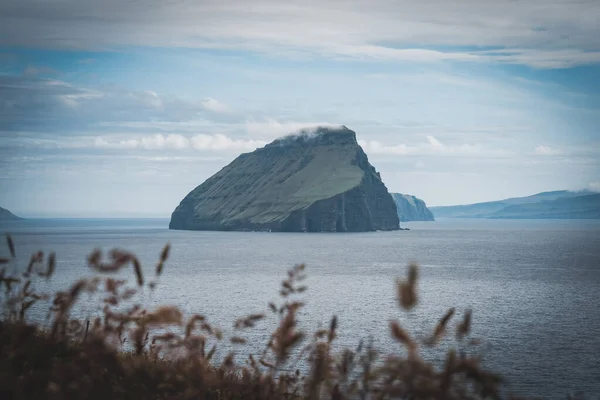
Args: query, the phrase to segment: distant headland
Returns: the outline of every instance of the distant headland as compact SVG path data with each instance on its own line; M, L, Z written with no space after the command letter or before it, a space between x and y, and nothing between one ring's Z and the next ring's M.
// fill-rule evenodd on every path
M433 214L426 205L426 203L421 199L409 194L392 193L392 197L393 197L397 207L397 210L400 222L421 221L434 221L435 219Z
M0 221L8 221L21 220L24 219L18 216L17 216L8 210L4 208L0 207Z
M531 196L512 198L502 200L464 205L433 207L429 207L436 218L477 218L500 219L600 219L600 194L586 190L578 191L559 190L539 193Z

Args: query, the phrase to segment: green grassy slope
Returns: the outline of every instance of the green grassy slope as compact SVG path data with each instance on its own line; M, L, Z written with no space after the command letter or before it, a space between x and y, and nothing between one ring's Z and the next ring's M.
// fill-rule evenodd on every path
M254 152L241 155L220 171L196 188L182 201L173 214L172 221L176 221L192 209L195 219L206 221L214 221L225 225L240 220L258 224L285 220L293 211L304 209L318 201L346 192L359 185L366 172L357 165L356 158L364 154L356 142L355 133L346 128L338 130L324 130L319 137L294 138L276 141Z

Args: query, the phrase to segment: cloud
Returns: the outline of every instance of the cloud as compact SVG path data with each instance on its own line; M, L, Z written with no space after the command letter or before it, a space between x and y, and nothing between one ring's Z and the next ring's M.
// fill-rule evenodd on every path
M600 51L564 48L566 49L552 49L548 50L532 49L507 49L487 51L478 53L481 58L508 64L522 64L537 68L546 69L559 69L570 68L578 66L596 64L600 63Z
M597 182L592 182L588 185L588 189L593 192L597 192L600 193L600 181L595 181Z
M271 144L281 146L295 145L299 142L304 142L304 143L312 141L317 138L321 137L326 131L321 130L326 126L316 126L306 127L288 134L282 136L278 138ZM343 129L346 128L342 125L330 125L327 127L338 129Z
M388 60L421 62L428 63L448 60L459 61L483 61L483 57L474 52L451 52L428 49L410 48L397 48L374 45L339 45L335 46L326 47L319 52L323 55L338 57L356 59Z
M33 66L28 66L23 72L23 76L30 77L35 77L41 75L55 75L60 74L60 72L52 68L44 66L35 67Z
M203 119L218 122L228 122L243 121L245 117L233 111L224 103L215 99L189 100L174 96L166 96L153 91L134 91L116 87L103 87L92 89L71 84L60 80L43 78L33 73L24 76L0 76L0 125L11 131L30 130L52 131L85 130L92 126L109 122L113 124L154 121L166 121L177 122Z
M362 140L358 140L359 145L364 149L367 154L390 155L407 155L413 152L415 148L410 148L404 144L394 145L384 145L378 141L372 140L368 141Z
M425 163L423 161L419 160L414 164L414 168L417 169L423 169L425 167Z
M563 153L561 150L557 149L548 146L542 145L538 145L540 146L535 147L534 151L536 155L548 156L559 155Z
M266 117L255 118L251 113L233 110L230 106L215 98L185 99L175 96L166 96L151 90L132 91L117 87L100 87L92 89L58 80L29 76L8 76L0 76L0 124L5 135L15 139L2 142L13 147L76 148L161 150L159 149L177 150L190 149L220 151L242 151L253 150L276 138L304 129L309 129L318 126L340 126L327 122L306 122L283 120Z
M265 142L256 140L233 139L223 134L198 134L190 137L178 134L170 134L168 135L156 134L154 135L118 140L101 137L96 137L93 142L93 147L103 149L131 150L132 149L155 150L186 150L193 149L198 150L221 151L251 151L266 144Z
M445 156L468 157L507 157L512 156L512 153L501 149L492 149L486 148L478 144L463 144L450 146L442 143L435 137L428 135L425 142L420 142L413 145L399 144L394 145L384 144L375 140L358 140L359 144L368 154L381 155L412 156Z
M29 0L4 0L0 5L0 45L66 48L104 49L125 46L186 47L251 50L285 57L347 57L355 59L381 59L426 62L434 62L448 60L523 64L538 68L566 68L578 65L597 64L600 60L600 49L598 45L600 6L596 0L554 0L551 5L537 0L478 2L469 1L443 2L400 0L396 1L376 0L371 2L334 0L323 3L315 0L282 2L275 0L263 0L253 3L252 12L246 12L238 1L180 0L166 4L161 0L149 0L142 3L130 0L106 0L100 10L92 0L64 0L58 3Z
M342 124L337 124L329 122L318 122L280 121L273 118L267 118L261 121L249 120L245 122L245 131L251 136L267 140L272 140L284 136L298 132L302 130L308 130L322 126L327 127L338 127Z
M207 98L203 100L202 99L201 103L203 107L207 110L217 113L227 113L231 111L229 107L215 99L211 98Z
M140 143L138 140L130 139L126 140L114 141L110 141L102 137L97 137L94 141L93 146L97 148L108 149L134 149L139 147Z
M163 101L156 92L147 90L140 92L130 92L125 95L126 98L131 98L134 102L138 102L142 107L146 107L158 109L164 109L164 105Z
M428 136L426 137L429 144L434 148L438 149L442 149L443 147L443 146L435 137L431 136Z
M240 139L236 140L230 138L222 134L209 135L200 134L192 137L191 139L192 147L199 150L254 150L259 147L264 146L266 142L258 140L244 140Z

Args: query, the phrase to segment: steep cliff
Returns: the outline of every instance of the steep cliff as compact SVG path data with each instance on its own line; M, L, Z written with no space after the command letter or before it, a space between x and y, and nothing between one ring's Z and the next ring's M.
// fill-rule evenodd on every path
M399 216L400 222L417 221L435 221L434 217L431 211L427 207L424 201L412 195L396 193L392 193L392 196L396 204L398 216Z
M173 212L169 227L173 229L202 230L263 230L297 232L350 232L399 229L399 222L394 201L381 179L380 175L369 162L367 156L357 142L355 132L343 126L338 128L323 127L278 139L254 152L242 154L187 195Z

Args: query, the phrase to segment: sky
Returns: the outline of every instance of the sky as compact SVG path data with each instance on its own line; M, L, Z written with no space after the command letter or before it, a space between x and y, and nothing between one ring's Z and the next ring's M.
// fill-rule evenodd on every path
M600 23L600 2L579 0L416 1L396 0L259 1L204 0L3 0L0 4L0 205L23 217L168 217L186 194L239 155L299 129L326 124L343 124L357 133L358 140L390 191L417 195L430 206L472 203L563 189L600 191Z

